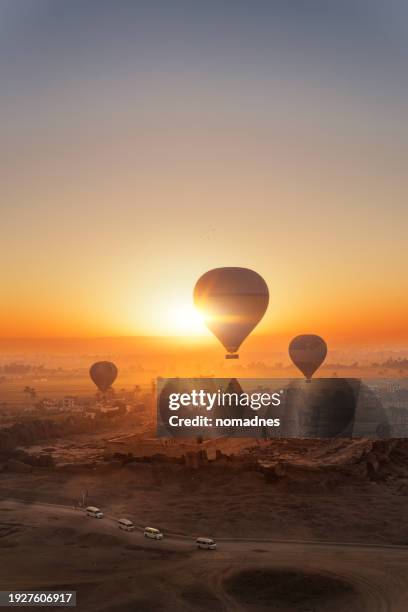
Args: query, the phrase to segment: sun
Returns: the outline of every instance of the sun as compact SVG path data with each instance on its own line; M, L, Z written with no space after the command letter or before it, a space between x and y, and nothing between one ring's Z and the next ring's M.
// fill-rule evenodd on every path
M168 327L174 330L174 333L178 333L192 335L207 335L208 331L205 325L203 316L196 310L192 304L178 303L174 303L169 305L167 313L168 315Z

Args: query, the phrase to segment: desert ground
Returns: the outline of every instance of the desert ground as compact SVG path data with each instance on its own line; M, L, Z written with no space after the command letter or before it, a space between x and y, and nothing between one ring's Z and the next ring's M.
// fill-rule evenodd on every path
M1 490L2 500L8 497L26 500L59 503L72 506L80 501L83 492L87 492L87 503L92 503L108 512L129 517L139 523L153 524L166 531L196 535L257 537L261 535L280 538L322 539L330 541L396 544L408 544L408 524L406 520L407 497L373 482L362 483L352 486L346 483L326 490L318 480L310 482L306 475L302 481L265 484L263 473L212 466L204 472L186 469L180 465L173 466L137 463L131 466L103 466L87 471L83 469L49 471L39 468L28 474L4 474L1 478Z
M116 431L109 444L105 433L72 436L55 442L51 448L58 460L52 468L31 466L20 473L4 465L0 477L0 544L6 561L1 572L1 589L68 589L77 591L77 608L84 611L171 610L275 610L280 612L405 611L408 605L408 524L406 514L408 490L407 445L403 440L308 440L240 441L241 446L228 456L229 440L216 442L221 449L216 460L187 464L181 451L166 459L161 454L129 456L129 450L141 443L138 437ZM211 536L217 540L217 551L197 550L193 542L197 536ZM148 541L142 537L142 528L148 525L160 528L166 534L162 542ZM97 505L106 513L102 521L86 517L80 505ZM118 530L117 519L123 517L133 520L139 529L131 534ZM187 455L202 456L207 444L196 444L197 454L187 451ZM50 452L49 442L33 450Z
M54 503L72 506L80 503L93 504L112 514L127 516L136 522L156 525L168 532L219 537L257 537L317 539L328 541L408 545L408 523L406 519L408 492L408 444L402 440L381 441L357 440L279 440L260 442L252 440L220 440L215 443L221 451L218 459L189 467L183 460L189 455L197 456L214 450L212 440L193 446L180 441L170 447L173 457L164 457L161 451L143 457L142 450L152 452L153 442L117 432L110 439L103 432L92 435L83 434L35 447L35 451L52 451L61 462L50 468L30 467L27 472L18 473L4 466L0 475L1 499L7 498ZM138 447L141 456L129 455L129 451L135 452ZM158 450L162 451L161 442L156 441Z
M3 564L0 582L0 589L77 590L77 610L117 612L168 610L248 610L286 612L316 612L329 611L373 612L386 610L401 612L407 609L408 550L404 547L395 547L271 541L259 538L241 540L237 538L219 539L217 551L197 550L191 538L167 535L161 542L145 540L140 530L130 533L119 531L113 517L98 520L87 517L81 510L36 503L24 503L5 500L0 503L3 554L8 562Z

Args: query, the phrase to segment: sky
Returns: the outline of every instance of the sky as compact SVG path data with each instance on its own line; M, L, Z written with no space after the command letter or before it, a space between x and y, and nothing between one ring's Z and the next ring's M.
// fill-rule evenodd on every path
M408 343L407 211L408 89L408 5L401 0L309 0L128 1L120 0L0 0L0 152L1 262L0 337L25 337L201 334L204 328L192 309L192 290L197 279L209 268L232 265L252 268L262 275L270 288L270 306L256 333L273 334L319 333L333 342L344 340L389 345Z

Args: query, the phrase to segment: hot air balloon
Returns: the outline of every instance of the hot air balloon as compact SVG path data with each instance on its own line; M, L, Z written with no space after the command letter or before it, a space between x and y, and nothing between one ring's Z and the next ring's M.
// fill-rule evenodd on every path
M361 385L359 379L333 378L313 379L309 385L304 385L298 380L292 381L286 390L285 413L285 423L288 427L284 433L286 437L319 438L352 437L355 426L356 409Z
M111 362L107 361L101 361L93 364L90 369L89 373L92 380L101 392L104 393L108 390L116 379L118 374L118 370L115 364Z
M269 299L268 287L262 277L257 273L249 269L237 267L224 267L211 270L200 277L194 288L194 305L203 313L206 326L218 339L227 351L226 359L237 359L239 356L237 352L242 343L263 317L268 305Z
M312 334L304 334L296 337L292 340L289 346L289 354L291 359L296 366L304 375L309 382L315 372L324 361L327 353L327 346L325 341L320 336Z

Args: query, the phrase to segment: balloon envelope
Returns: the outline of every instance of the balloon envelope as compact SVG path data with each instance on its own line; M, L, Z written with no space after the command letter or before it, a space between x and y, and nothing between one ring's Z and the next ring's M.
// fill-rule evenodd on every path
M259 274L249 269L237 267L224 267L211 270L205 273L197 282L194 289L194 304L204 315L205 323L208 328L218 339L230 354L236 353L242 343L263 317L269 302L269 294L267 285ZM226 357L239 357L236 355L227 355Z
M312 334L304 334L296 337L292 340L289 346L289 354L291 359L296 366L304 375L309 380L315 372L324 361L327 354L327 346L325 341L320 336Z
M282 434L290 437L315 438L352 437L361 382L357 379L329 378L311 380L307 386L301 381L292 381L286 391L285 402L285 417L284 421L290 428Z
M108 390L116 379L118 372L116 365L114 363L106 361L101 361L93 364L90 369L89 373L92 380L101 392L104 393Z

